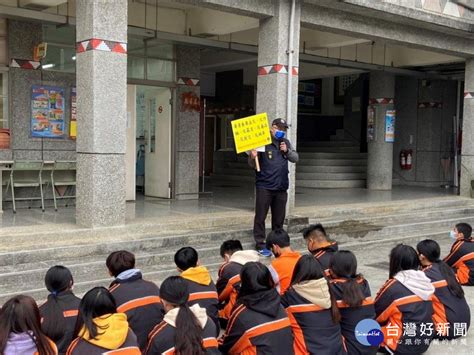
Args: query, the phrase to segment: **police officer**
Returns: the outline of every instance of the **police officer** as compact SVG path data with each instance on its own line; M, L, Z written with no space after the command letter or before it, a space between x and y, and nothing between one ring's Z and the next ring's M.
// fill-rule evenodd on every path
M283 227L285 217L287 198L287 192L289 185L288 170L288 161L295 164L298 160L298 153L292 149L290 142L284 137L289 126L283 118L278 118L272 121L271 129L272 143L264 147L266 152L259 152L252 150L249 157L249 165L255 168L256 164L255 160L257 155L260 167L260 172L256 172L256 197L254 227L253 232L256 244L256 248L260 255L267 257L271 257L271 251L265 247L265 222L269 208L271 208L272 222L272 230L278 229Z

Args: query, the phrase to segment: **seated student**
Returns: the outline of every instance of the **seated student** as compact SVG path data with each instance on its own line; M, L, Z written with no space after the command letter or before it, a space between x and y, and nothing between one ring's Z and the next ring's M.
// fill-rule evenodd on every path
M242 243L238 240L228 240L223 242L220 248L220 255L225 261L218 271L218 279L216 284L219 300L219 317L222 327L225 328L226 324L236 300L240 286L240 273L242 268L247 262L254 261L259 261L259 255L257 251L253 250L243 250Z
M28 296L18 295L7 301L0 309L0 354L5 355L56 355L58 354L56 345L42 332L39 309L34 299Z
M290 285L293 272L295 266L301 256L300 252L293 251L290 246L290 238L287 232L282 229L278 229L270 232L266 239L266 248L274 253L275 258L272 262L269 268L277 290L282 296Z
M390 257L389 278L379 291L375 300L376 321L381 325L385 340L380 344L384 350L398 354L421 354L427 350L435 332L421 331L422 325L427 326L432 322L433 307L431 301L434 291L430 280L420 268L418 256L415 250L410 246L399 244L391 250Z
M160 295L166 313L162 322L156 326L150 334L147 348L145 353L146 355L169 354L220 354L216 337L216 327L213 321L208 317L205 309L196 304L190 307L187 302L189 295L188 286L184 279L178 276L170 276L161 284Z
M280 296L273 286L273 282L270 272L266 266L258 262L249 262L244 265L241 272L241 286L236 304L223 337L220 341L220 349L223 354L293 354L293 337L290 322L286 313L280 303Z
M67 349L72 341L80 302L80 298L76 297L72 292L73 282L73 278L69 269L63 266L53 266L47 272L45 276L45 284L48 291L50 292L45 303L39 307L42 322L41 326L43 331L56 345L58 349L58 353L62 355L66 353Z
M358 323L365 319L375 319L374 301L371 297L371 292L368 281L364 279L362 275L357 273L357 260L354 254L349 251L343 250L335 253L331 259L329 267L331 276L330 283L331 289L337 300L337 305L341 315L341 332L344 337L349 354L359 354L363 355L376 354L378 347L369 347L362 344L355 338L355 330Z
M111 293L105 287L95 287L86 293L82 299L79 308L78 320L76 325L75 334L77 337L71 344L67 351L67 355L100 355L104 354L111 355L118 354L137 355L141 355L136 336L130 328L127 320L127 316L123 313L117 313L116 303Z
M332 256L338 250L338 246L336 242L332 242L328 237L324 228L321 224L314 224L303 230L303 236L306 242L308 250L319 262L324 271L327 277L329 273L329 263Z
M216 325L216 329L219 329L218 310L218 297L217 290L206 267L199 265L198 254L194 248L190 247L183 247L176 252L174 256L174 260L181 277L187 281L190 295L189 298L189 305L199 304L200 307L205 308L209 317L213 320Z
M455 226L454 231L451 231L450 235L455 241L448 256L444 258L444 262L454 269L459 282L465 286L474 286L474 241L472 237L472 227L466 223L460 223Z
M135 257L132 253L123 250L111 253L106 260L106 265L111 276L116 278L110 285L109 290L115 299L117 306L117 311L126 314L129 325L137 337L140 348L143 351L146 347L148 335L153 328L163 319L163 308L159 296L159 289L157 285L149 281L143 280L142 275L140 270L135 268Z
M466 333L470 323L470 309L466 301L462 287L458 282L452 269L444 262L440 260L440 246L436 241L428 239L418 243L417 249L423 270L430 280L435 288L435 293L432 300L434 311L433 317L435 332L435 338L451 340L457 338L462 335L462 332L455 332L455 328L459 327L454 323L464 324Z
M290 319L294 336L294 354L329 354L333 355L342 354L346 354L343 342L340 325L340 315L336 304L336 300L329 288L328 282L324 276L322 268L312 255L304 255L297 261L291 281L291 286L282 297L281 302L286 309Z

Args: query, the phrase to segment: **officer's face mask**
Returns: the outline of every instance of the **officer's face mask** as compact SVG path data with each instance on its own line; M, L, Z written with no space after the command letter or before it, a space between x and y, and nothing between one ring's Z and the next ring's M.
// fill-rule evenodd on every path
M284 138L285 136L285 132L280 130L276 130L275 134L275 138L280 139Z

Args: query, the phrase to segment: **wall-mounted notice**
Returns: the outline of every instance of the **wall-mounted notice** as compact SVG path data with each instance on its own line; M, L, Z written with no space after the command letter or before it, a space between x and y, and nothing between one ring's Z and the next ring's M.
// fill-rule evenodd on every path
M31 108L31 133L32 137L49 138L64 138L64 124L65 106L64 89L60 87L37 85L32 85Z
M388 110L386 111L385 120L385 142L392 143L395 141L395 128L396 114L395 110Z
M71 139L75 140L77 136L77 91L76 87L72 87L71 90L71 115L70 120L69 135Z
M375 141L375 109L372 105L368 107L367 116L367 142Z

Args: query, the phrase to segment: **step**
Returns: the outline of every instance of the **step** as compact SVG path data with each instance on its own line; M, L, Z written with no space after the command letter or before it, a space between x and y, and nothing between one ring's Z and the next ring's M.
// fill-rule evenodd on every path
M296 172L299 173L366 173L367 167L362 165L356 166L358 165L340 166L322 166L306 165L302 165L298 163L296 166Z
M299 142L297 143L297 147L348 147L355 147L355 146L359 147L359 143L345 140L346 141L305 141Z
M304 147L298 146L297 149L298 152L317 152L338 153L359 153L360 151L360 147L358 146L338 146L316 147Z
M226 174L222 173L224 174L213 174L212 177L212 181L215 182L223 182L227 181L234 182L232 181L239 182L255 182L255 177L254 173L242 175L242 174L235 175L230 173Z
M366 185L366 179L361 179L357 180L296 180L296 187L314 188L321 189L325 189L348 188L364 188Z
M296 178L299 182L299 180L349 180L366 179L366 172L352 173L336 173L332 172L320 173L314 173L300 172L296 171Z
M362 159L367 159L367 153L336 153L314 152L301 152L300 154L299 152L300 161L304 159L355 159L353 160Z
M299 165L312 166L355 166L353 165L362 166L366 166L367 164L367 160L365 159L303 159L298 162Z

